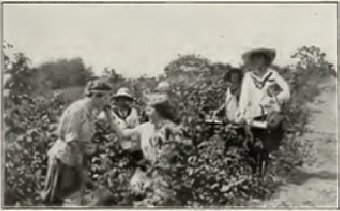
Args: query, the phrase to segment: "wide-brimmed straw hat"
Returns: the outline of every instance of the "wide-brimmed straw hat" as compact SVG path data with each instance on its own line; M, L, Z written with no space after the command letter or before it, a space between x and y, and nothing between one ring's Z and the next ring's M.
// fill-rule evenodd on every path
M131 93L129 89L125 87L123 87L119 89L116 94L113 98L117 99L118 98L128 98L132 100L134 99L132 95L129 93Z
M261 54L266 56L268 59L270 64L271 63L272 63L275 58L276 54L276 53L275 49L269 48L255 48L257 49L253 49L243 54L242 57L243 61L247 63L250 62L251 59L253 55L257 54Z
M175 122L178 120L178 111L176 106L173 101L167 96L169 95L163 94L154 93L147 96L148 104L150 106L154 107L157 111L159 113L165 118Z
M169 99L167 95L166 94L152 93L151 93L146 96L146 97L148 105L152 105L151 106L156 104L165 103L169 101Z

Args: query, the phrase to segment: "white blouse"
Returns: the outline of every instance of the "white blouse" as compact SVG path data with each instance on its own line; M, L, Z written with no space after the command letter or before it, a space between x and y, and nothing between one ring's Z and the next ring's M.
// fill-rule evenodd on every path
M247 120L253 119L254 117L266 115L273 111L280 111L282 103L289 100L290 96L290 91L288 85L281 75L274 70L268 69L267 73L263 77L259 77L252 72L245 73L242 84L239 106L241 116ZM267 91L269 86L274 85L272 84L276 83L282 88L282 92L277 96L272 98L268 96Z
M128 129L132 129L138 126L139 124L139 120L137 111L135 108L131 108L131 111L127 117L123 118L116 109L116 111L111 110L112 123L118 125L118 126L121 130ZM133 136L129 139L125 139L120 141L122 144L123 148L128 148L132 150L137 150L141 148L140 143L137 136ZM105 112L102 112L98 117L98 119L106 119L106 117ZM133 142L130 141L132 138Z
M229 121L237 121L238 114L238 104L236 96L232 95L232 94L229 87L226 92L225 103L225 114Z

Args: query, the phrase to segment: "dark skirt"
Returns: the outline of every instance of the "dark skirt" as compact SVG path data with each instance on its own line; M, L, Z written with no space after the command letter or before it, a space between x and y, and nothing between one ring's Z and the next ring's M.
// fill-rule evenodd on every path
M67 197L79 190L83 181L82 172L81 168L79 168L62 163L60 160L54 157L50 157L49 160L44 190L42 195L44 204L52 206L60 206L63 204L63 200Z
M266 151L270 152L276 150L278 150L284 137L283 122L281 122L276 129L266 129L252 128L252 132L254 136L254 141L258 140L262 142L263 144L263 149ZM254 118L255 119L264 118L265 120L266 116L262 117Z
M252 143L248 143L249 145L248 146L250 150L249 153L250 158L252 158L252 166L253 174L257 172L257 168L258 166L261 173L263 169L262 162L264 161L268 161L270 152L277 150L278 150L284 137L284 132L283 125L282 121L277 128L273 129L266 129L252 128L251 131L253 134L254 138L254 142ZM260 117L264 119L267 117ZM255 119L259 120L258 118Z

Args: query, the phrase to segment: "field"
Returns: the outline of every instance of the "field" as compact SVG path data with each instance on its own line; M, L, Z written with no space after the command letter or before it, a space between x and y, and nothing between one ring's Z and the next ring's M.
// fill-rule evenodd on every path
M133 173L133 160L121 148L118 144L109 142L106 138L107 131L99 128L93 140L98 146L96 154L91 158L90 177L94 185L88 188L88 205L98 201L102 193L107 193L110 197L100 205L111 206L129 206L140 207L161 206L202 207L225 206L252 206L257 205L292 206L297 205L316 206L335 205L334 187L336 176L336 161L334 128L336 124L334 117L335 91L334 76L316 64L311 64L294 72L290 69L275 67L289 83L293 98L283 107L286 121L286 136L280 149L276 152L264 177L253 177L250 170L250 160L245 147L233 147L224 150L225 142L238 140L233 131L222 126L213 129L205 125L201 120L221 104L226 87L222 79L224 74L231 66L211 63L206 59L190 56L176 59L168 65L162 78L143 77L132 80L123 78L116 74L112 74L107 77L115 90L122 85L130 87L137 99L135 106L141 111L145 106L141 90L152 89L162 80L168 80L172 86L172 91L178 98L178 106L182 122L181 126L186 135L187 144L179 143L173 146L171 153L165 154L169 160L175 159L176 168L165 168L161 170L156 167L168 165L166 161L160 161L156 166L150 166L150 173L166 175L167 180L156 183L157 186L136 194L129 188L128 183ZM11 92L5 100L4 129L6 158L5 163L5 202L6 206L42 206L40 193L42 192L46 173L47 151L56 140L55 127L62 112L68 104L82 96L81 87L68 87L56 90L49 97L35 96L25 93L20 83L17 90L15 84L9 87ZM306 195L298 199L293 197L295 191ZM144 195L144 199L140 200L136 195ZM328 87L328 91L323 89L322 83ZM332 128L324 123L331 123ZM325 198L319 197L321 192ZM187 67L184 72L182 66ZM68 205L73 205L71 200Z
M337 121L336 110L337 106L336 91L336 82L334 79L331 81L327 81L327 86L333 88L329 91L324 91L318 99L323 103L316 103L310 104L310 108L319 111L313 115L313 120L310 124L312 130L300 138L314 142L314 161L309 165L305 165L292 171L287 177L284 184L272 197L270 201L264 203L265 206L281 206L285 207L290 206L330 207L334 207L337 206L337 169L338 159L337 155L338 151L337 142Z

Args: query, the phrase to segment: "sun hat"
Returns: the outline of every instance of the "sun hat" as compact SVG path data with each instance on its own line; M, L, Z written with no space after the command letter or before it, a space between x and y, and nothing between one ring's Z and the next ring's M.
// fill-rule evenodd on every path
M116 94L113 98L128 98L132 100L134 99L132 95L129 93L131 93L129 89L125 87L123 87L119 89Z
M163 103L167 101L169 101L169 99L167 95L166 94L152 93L147 95L146 96L146 97L148 105L152 105L151 106L156 104Z
M176 121L178 120L178 111L176 106L173 100L172 100L165 94L154 93L147 96L148 104L148 105L155 108L158 113L159 113L165 118L175 122Z
M250 62L253 56L257 54L261 54L266 56L266 59L267 57L270 64L271 64L275 58L276 54L276 53L275 49L269 48L255 48L243 54L242 57L243 61L246 63Z
M156 91L168 91L170 88L170 84L168 82L164 81L160 83L159 83L157 87L156 86Z

